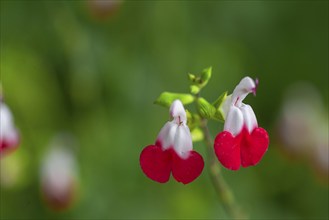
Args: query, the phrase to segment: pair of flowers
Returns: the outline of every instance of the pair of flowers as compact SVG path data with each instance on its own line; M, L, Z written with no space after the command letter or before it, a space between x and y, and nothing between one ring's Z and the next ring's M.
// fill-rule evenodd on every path
M50 207L56 210L64 210L70 207L77 195L78 181L77 170L77 166L73 152L68 149L64 148L64 146L71 144L72 141L69 135L60 135L51 143L49 152L47 154L42 163L41 170L41 189L44 200ZM18 131L15 126L12 113L9 107L2 101L0 96L0 157L13 151L18 147L20 140L20 136Z
M223 106L223 110L225 117L224 131L219 133L215 138L214 147L215 154L223 166L231 170L238 170L241 165L244 167L255 165L259 162L269 146L269 138L266 130L258 126L256 117L251 106L241 103L249 93L256 93L258 82L253 80L249 77L244 77L234 90L231 96L227 97ZM164 183L168 181L171 173L176 180L184 184L188 184L197 178L201 173L204 167L204 161L200 154L193 150L191 134L187 123L186 112L180 100L175 100L171 105L170 110L170 114L172 121L167 122L161 130L154 145L146 146L140 154L140 166L147 177L157 182Z

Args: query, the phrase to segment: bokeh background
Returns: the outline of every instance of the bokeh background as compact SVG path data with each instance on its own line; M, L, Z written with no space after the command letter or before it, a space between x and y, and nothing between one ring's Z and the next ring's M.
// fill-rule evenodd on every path
M21 146L14 152L1 159L1 195L0 214L2 219L134 219L223 218L227 217L218 200L206 169L198 179L189 185L180 184L172 179L166 184L158 184L145 177L139 166L139 155L143 147L154 142L159 130L168 119L168 110L152 103L162 91L188 92L187 72L196 73L209 66L213 66L213 77L203 92L203 96L212 102L224 91L231 92L243 76L259 77L260 83L256 97L248 96L245 102L253 106L260 125L268 130L271 141L269 149L259 165L234 172L223 169L223 175L231 188L240 206L252 219L299 218L328 218L328 1L99 1L16 1L1 0L1 54L0 65L4 99L12 111L21 134ZM75 202L70 209L59 212L53 210L42 199L40 183L41 162L54 137L63 132L70 133L76 141L74 150L79 170L79 187ZM210 122L210 128L213 138L224 126L217 122ZM193 147L206 158L205 146L198 142ZM304 145L290 140L310 136ZM300 116L289 123L290 114ZM292 135L283 135L285 129L292 130ZM295 132L301 125L306 127ZM298 103L291 107L288 103Z

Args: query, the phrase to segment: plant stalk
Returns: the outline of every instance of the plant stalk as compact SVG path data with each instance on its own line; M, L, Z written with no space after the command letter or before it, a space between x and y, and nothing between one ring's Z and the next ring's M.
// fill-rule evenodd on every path
M233 194L226 183L223 177L221 172L221 168L213 151L213 144L207 124L207 119L203 118L202 117L201 123L201 127L203 131L205 139L205 142L207 150L207 154L209 162L209 171L212 183L220 200L221 201L226 212L229 216L231 218L237 219L246 218L239 210L239 209L235 201Z

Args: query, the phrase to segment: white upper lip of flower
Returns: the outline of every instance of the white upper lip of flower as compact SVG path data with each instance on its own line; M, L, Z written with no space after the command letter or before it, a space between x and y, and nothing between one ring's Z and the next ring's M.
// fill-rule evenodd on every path
M1 117L0 124L0 140L5 140L9 141L18 139L18 135L15 127L12 114L10 110L6 104L0 101L0 119Z
M166 150L172 147L178 155L183 158L187 158L189 152L193 149L192 140L191 136L190 131L187 125L186 113L183 105L180 100L175 100L172 104L170 108L170 114L173 120L166 123L161 130L158 135L157 140L160 141L162 149Z
M52 190L56 193L61 193L65 192L71 186L72 182L75 177L76 170L76 166L74 158L72 152L62 147L54 146L50 146L52 147L44 159L41 169L41 175L42 183L48 186Z
M249 77L244 77L240 82L235 88L232 95L228 96L223 105L223 111L226 118L224 126L224 130L229 131L234 136L240 133L245 125L250 134L254 128L258 126L256 117L253 110L250 105L247 105L242 102L249 93L255 94L258 82L258 80L255 81Z

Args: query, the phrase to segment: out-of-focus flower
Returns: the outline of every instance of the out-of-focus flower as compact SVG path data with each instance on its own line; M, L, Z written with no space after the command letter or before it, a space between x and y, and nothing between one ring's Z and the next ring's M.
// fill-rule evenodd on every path
M13 116L9 108L5 103L0 100L0 157L2 157L2 155L7 153L10 152L18 147L20 138L19 139L19 134L14 124Z
M170 114L173 120L166 123L158 135L155 145L150 145L144 148L140 156L140 164L143 171L149 178L160 183L164 183L168 181L170 177L170 173L172 172L173 177L179 182L186 184L191 182L197 178L201 173L204 166L204 162L202 156L195 151L193 151L192 140L189 128L186 123L187 123L186 112L180 100L175 100L170 107Z
M292 156L299 157L304 157L310 160L318 173L323 173L328 177L329 167L329 157L328 153L329 149L328 140L328 116L322 103L320 93L310 84L302 82L291 85L285 94L280 114L277 125L277 130L281 148L287 153Z
M256 82L249 77L244 77L233 91L232 95L227 98L224 104L223 110L225 117L224 131L219 133L216 138L214 144L215 152L218 159L225 168L233 170L238 170L241 164L244 167L255 165L259 162L268 148L269 142L269 138L266 130L258 126L257 120L253 110L250 105L247 105L242 102L249 93L256 93L258 81L256 79Z
M110 17L117 12L117 11L120 7L123 1L121 0L88 0L88 4L90 11L95 18L99 19L104 20Z
M48 152L45 156L42 163L41 172L41 187L44 198L46 202L52 209L57 210L64 210L70 207L73 203L77 195L78 180L77 171L77 165L75 157L72 151L65 144L67 144L65 140L60 136L55 139L53 143L52 143ZM66 139L68 137L64 137Z

